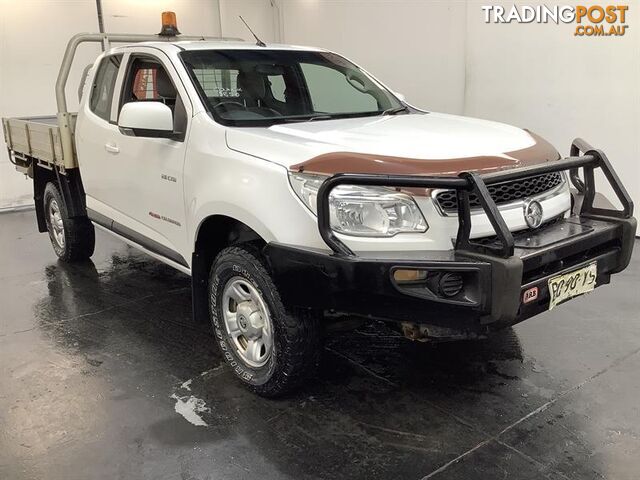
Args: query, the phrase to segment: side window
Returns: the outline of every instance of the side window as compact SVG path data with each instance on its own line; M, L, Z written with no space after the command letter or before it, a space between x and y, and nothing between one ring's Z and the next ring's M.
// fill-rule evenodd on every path
M177 91L169 75L161 64L146 58L134 58L130 63L129 71L125 81L122 103L141 101L159 101L167 104L170 108L174 107L178 96Z
M281 102L286 102L285 94L286 86L283 75L269 75L268 78L273 98Z
M146 56L131 57L123 87L120 108L126 103L148 101L162 102L172 110L174 122L174 132L184 135L187 125L187 115L184 104L170 76L164 66L152 57Z
M110 117L115 83L122 57L121 55L104 57L99 66L93 82L90 100L90 107L91 111L104 120L109 121Z
M307 84L315 112L349 113L364 112L378 111L378 103L372 95L355 88L343 73L336 69L309 63L301 63L301 68Z

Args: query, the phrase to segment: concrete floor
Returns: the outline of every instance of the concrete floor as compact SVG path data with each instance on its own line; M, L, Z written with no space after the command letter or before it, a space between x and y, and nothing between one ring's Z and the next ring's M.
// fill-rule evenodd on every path
M640 256L609 286L485 341L438 345L412 344L378 324L328 339L320 377L294 398L278 401L263 400L243 390L223 363L209 332L190 323L189 279L98 231L94 263L71 267L56 261L46 236L36 233L33 211L0 215L0 479L279 479L286 478L446 479L505 478L530 479L637 479L640 468L640 282ZM195 426L175 409L192 405L185 414L207 426Z

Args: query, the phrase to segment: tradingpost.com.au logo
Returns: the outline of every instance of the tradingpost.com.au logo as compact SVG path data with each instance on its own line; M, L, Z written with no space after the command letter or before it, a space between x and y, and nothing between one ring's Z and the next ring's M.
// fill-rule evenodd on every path
M509 8L491 5L482 6L485 23L545 23L566 24L575 23L576 27L574 32L574 36L623 36L629 27L626 23L626 17L629 9L628 5L616 4L618 5L581 5L573 6L567 5L557 6L538 5L534 6L524 5L519 6L513 5Z

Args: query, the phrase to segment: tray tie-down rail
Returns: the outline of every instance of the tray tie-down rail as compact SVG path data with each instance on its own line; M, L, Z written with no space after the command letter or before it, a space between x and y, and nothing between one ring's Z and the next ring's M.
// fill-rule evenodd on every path
M336 174L326 180L319 189L317 201L318 225L320 234L325 242L336 254L346 256L355 256L354 252L334 234L330 224L329 196L332 190L339 185L376 186L402 188L436 188L455 189L457 193L458 213L458 230L454 248L458 252L478 253L507 258L514 256L514 239L486 186L532 176L568 170L570 179L575 188L584 196L580 212L580 216L630 219L633 214L633 201L602 150L595 149L584 140L577 138L572 143L569 157L533 166L484 174L464 171L457 176L423 176L401 175L359 174ZM471 222L471 211L469 197L470 193L475 193L497 236L499 246L479 244L470 240ZM593 205L596 191L594 170L600 167L622 206L622 210L597 208ZM583 170L584 181L578 176L579 169Z

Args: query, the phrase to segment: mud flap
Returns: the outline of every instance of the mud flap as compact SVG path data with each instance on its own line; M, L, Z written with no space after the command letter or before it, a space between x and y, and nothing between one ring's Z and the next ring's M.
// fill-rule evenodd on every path
M210 255L194 252L192 255L192 303L193 319L195 323L202 324L208 324L210 320L209 315L208 286L208 279L210 263Z

